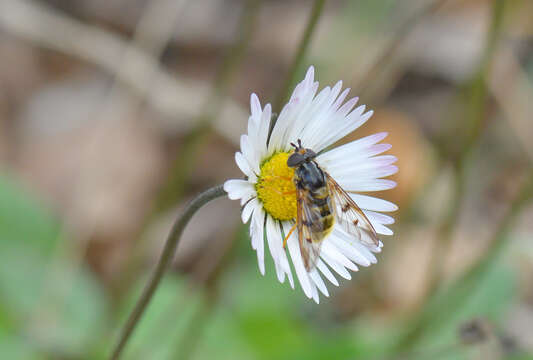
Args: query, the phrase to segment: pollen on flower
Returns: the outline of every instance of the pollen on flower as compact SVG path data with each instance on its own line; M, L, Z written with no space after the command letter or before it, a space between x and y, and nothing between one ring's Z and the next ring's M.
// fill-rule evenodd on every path
M296 218L296 188L293 181L294 169L287 166L287 160L290 154L283 151L272 156L261 165L259 178L256 184L256 189L258 197L261 201L266 212L274 218L278 220L290 220Z

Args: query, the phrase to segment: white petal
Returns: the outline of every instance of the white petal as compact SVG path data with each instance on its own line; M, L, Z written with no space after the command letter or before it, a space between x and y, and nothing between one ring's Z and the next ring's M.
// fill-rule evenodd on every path
M363 104L357 108L345 118L344 117L340 120L334 121L331 125L331 131L327 133L327 135L323 137L322 141L317 145L317 150L315 151L320 151L336 142L352 132L365 123L372 115L374 111L369 111L363 115L362 113L365 108Z
M390 212L398 210L398 206L393 203L385 200L370 196L358 194L349 194L358 206L362 209L375 211L379 211Z
M241 215L242 223L245 224L250 220L250 217L254 211L258 206L257 198L253 198L253 199L247 202L244 206L242 210Z
M259 157L259 159L263 159L267 157L267 141L268 135L270 128L270 124L272 116L272 112L271 105L267 104L264 109L260 121L259 129L258 131L257 144L254 144L257 146Z
M356 241L353 239L349 239L341 230L337 229L329 236L328 240L333 242L341 252L351 260L360 265L366 267L371 265L371 258L368 258L358 251L356 247L351 245Z
M337 180L344 190L352 192L381 191L391 189L396 186L396 182L391 180L385 179L375 179L371 180L365 179L361 180L357 179L352 179L351 181L347 181L343 179L337 179Z
M319 274L316 268L309 273L309 275L311 279L315 284L319 291L320 290L325 296L329 296L329 294L326 286L323 280Z
M338 262L333 259L328 255L324 253L321 253L321 257L325 263L329 266L342 277L350 281L351 277L351 276L344 266L340 265Z
M323 259L318 259L317 264L317 269L321 271L324 276L333 284L336 286L339 286L339 284L337 280L333 274L329 269L326 264L321 260Z
M374 228L376 232L377 233L383 235L393 235L393 231L387 227L379 223L373 223Z
M250 99L250 105L251 113L253 118L259 120L261 117L262 110L261 107L260 102L256 94L252 92Z
M377 222L377 223L386 224L392 224L396 221L392 217L381 213L367 210L363 211L368 218L372 223L373 224Z
M386 177L395 174L398 170L397 166L392 165L383 167L358 171L350 171L349 168L334 170L328 168L324 169L344 188L351 185L347 184L364 183L373 181L382 177Z
M292 289L294 289L294 282L291 269L290 268L285 250L284 249L280 258L280 266L282 270L286 273L289 280L289 283Z
M254 198L247 203L246 203L242 210L241 215L242 220L244 224L246 224L250 218L255 209L259 206L259 202L258 202L257 198Z
M284 146L279 150L285 150L290 149L290 142L295 142L299 137L303 129L309 122L313 114L314 104L314 97L318 87L318 83L316 83L304 94L303 94L301 99L298 99L298 102L290 114L290 120L292 125L288 127L283 137L282 143Z
M339 227L334 230L336 236L332 238L336 245L342 253L358 264L366 267L372 264L378 262L376 258L371 252L369 248L366 244L359 241L349 234L348 234L341 228ZM373 249L379 249L379 247L373 247Z
M332 104L332 109L336 111L338 110L338 109L344 101L351 89L350 88L346 88L337 99L333 105Z
M292 128L285 141L296 142L297 139L301 139L303 144L307 147L313 147L313 145L307 142L308 133L313 131L317 125L321 122L322 118L321 114L326 110L325 106L328 100L331 89L326 87L306 106L301 109L296 117L295 124Z
M308 88L311 87L314 82L314 66L310 66L307 71L304 79L302 83L304 84L304 86Z
M255 195L255 189L253 185L249 182L245 180L236 179L226 180L223 187L228 194L228 197L232 200L243 199L247 198L248 199Z
M359 99L358 97L354 97L348 101L338 109L337 113L339 116L346 117L348 114L353 108L357 103ZM358 111L361 113L364 111L365 105L362 105L360 110Z
M385 155L370 157L366 157L366 153L362 152L361 153L362 156L356 157L358 156L350 157L346 156L342 159L339 159L335 162L329 162L327 166L329 171L333 172L334 171L338 173L342 172L355 174L356 173L364 173L370 171L387 167L397 161L397 157L390 155Z
M265 273L264 254L264 220L265 214L261 207L258 207L254 213L252 218L251 231L251 236L256 239L252 241L255 245L257 254L259 270L262 275L266 274Z
M251 143L255 143L257 142L257 138L259 131L259 125L260 125L259 121L252 116L250 116L248 120L247 135L251 141Z
M318 83L314 82L314 68L310 67L304 80L297 85L294 90L288 103L283 108L279 115L275 125L273 129L268 147L268 153L269 155L277 151L285 151L291 148L289 142L297 140L289 138L290 134L300 132L294 129L302 129L304 124L309 120L301 116L311 103L318 87Z
M283 282L285 278L285 272L280 265L281 261L282 245L281 232L275 221L271 216L267 216L266 226L266 230L267 240L270 252L274 262L279 282Z
M285 273L281 267L279 263L275 263L274 266L275 264L276 273L278 280L280 283L284 283L285 279Z
M287 255L285 248L283 248L283 244L281 244L280 265L287 275L291 286L294 290L294 281L293 279L291 267L290 267ZM285 221L286 222L282 222L282 226L284 234L288 234L290 230L292 227L292 223ZM282 235L283 239L285 238Z
M333 136L334 132L339 132L341 138L350 133L349 128L354 121L356 116L360 116L360 113L355 112L346 118L347 113L351 110L358 100L358 98L353 98L341 107L340 106L349 92L349 88L345 90L335 102L335 98L340 90L341 83L339 82L332 90L329 98L322 104L322 108L316 111L312 122L314 126L308 126L302 136L306 139L304 142L305 146L312 148L316 151L321 151L324 147L324 143L329 143L328 137ZM364 107L358 107L361 113Z
M338 96L342 88L343 83L342 81L338 81L332 89L332 90L330 94L330 100L327 105L328 107L332 107L332 104L335 111L337 109L334 107L334 103ZM343 98L339 101L344 101L344 98ZM347 94L343 96L345 96L348 94L346 93ZM348 91L350 90L348 89L347 89Z
M306 113L301 115L307 120L305 126L296 137L301 139L304 146L310 148L315 149L319 139L323 136L324 131L328 131L330 126L329 122L330 118L334 111L331 106L338 91L338 86L332 90L328 87L324 88L314 100L312 106L310 106Z
M382 132L365 137L345 144L319 155L316 160L326 164L332 163L333 164L355 157L359 158L361 154L365 157L370 157L365 153L375 144L376 144L382 140L387 136L387 132Z
M248 162L240 152L236 152L235 155L235 160L240 170L249 178L248 181L253 183L257 182L257 178L256 175L251 169Z
M313 293L312 292L312 297L315 302L315 303L319 304L320 302L319 295L317 289L317 288L314 282L311 282L312 289Z
M358 267L354 264L341 252L337 248L332 242L326 239L323 243L321 249L321 255L323 254L329 256L333 260L337 262L343 266L353 271L358 271Z
M365 245L370 242L362 242L355 238L351 235L345 232L342 227L336 227L333 231L337 238L332 240L339 242L337 244L341 250L345 250L344 252L347 256L349 251L351 256L353 253L341 244L347 244L351 247L361 256L365 258L369 262L362 262L361 265L365 266L369 266L369 263L376 263L377 260L371 251L377 250L382 246L382 242L380 240L378 247Z
M241 151L244 157L247 161L251 169L257 174L260 172L259 167L260 160L257 152L253 145L250 141L248 135L242 135L240 139L240 143Z
M369 249L368 247L361 243L356 241L354 241L351 245L355 248L373 264L377 263L377 259L376 258Z
M307 272L304 266L299 247L298 241L295 235L293 233L287 241L287 246L289 250L289 253L293 262L295 270L303 291L308 298L312 298L313 294L311 283Z

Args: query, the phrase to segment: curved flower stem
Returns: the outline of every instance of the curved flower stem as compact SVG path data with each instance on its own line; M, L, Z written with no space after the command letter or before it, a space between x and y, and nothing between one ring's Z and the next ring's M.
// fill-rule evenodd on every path
M163 251L150 279L149 280L121 332L110 359L114 360L119 358L121 353L152 298L164 274L172 260L176 249L182 234L186 226L196 212L205 204L225 194L222 185L218 185L201 193L188 204L183 212L174 223L166 241Z
M182 198L185 188L197 163L197 158L202 151L202 147L210 133L210 125L218 114L226 96L227 90L234 80L237 71L245 56L255 32L260 11L263 0L247 0L240 19L239 30L234 44L226 51L210 93L205 101L202 112L193 123L197 124L184 137L183 144L177 157L170 165L169 175L161 187L156 197L151 213L141 225L141 234L154 217L167 210L177 203ZM133 254L127 259L122 271L125 275L120 277L118 281L119 293L126 293L125 289L130 287L137 275L138 264L143 258L145 244L138 238L135 244Z
M278 97L273 107L274 111L281 111L281 106L285 103L287 99L298 68L300 67L307 49L310 43L310 41L323 10L325 0L315 0L305 31L301 40L297 51L290 66L282 88L278 95ZM272 129L275 121L272 122L271 129Z

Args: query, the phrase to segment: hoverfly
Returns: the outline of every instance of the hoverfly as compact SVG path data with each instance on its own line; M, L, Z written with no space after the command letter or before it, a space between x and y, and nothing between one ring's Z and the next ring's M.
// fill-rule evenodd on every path
M379 246L379 241L376 232L369 220L363 212L349 195L326 171L322 170L314 160L317 155L314 151L303 147L299 139L297 145L290 143L295 149L288 159L287 166L295 168L293 180L296 188L297 208L297 214L296 223L286 237L284 244L296 227L297 229L301 253L305 268L309 273L316 265L323 240L330 234L336 221L341 225L346 232L365 244L371 246Z

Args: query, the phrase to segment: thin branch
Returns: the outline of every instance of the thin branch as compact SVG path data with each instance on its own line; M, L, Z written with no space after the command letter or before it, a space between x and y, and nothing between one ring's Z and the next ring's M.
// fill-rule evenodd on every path
M472 288L481 274L483 274L496 259L505 245L516 219L521 213L524 208L533 200L533 169L530 169L526 179L514 200L509 207L507 212L501 221L490 242L489 247L483 256L447 288L441 297L451 299L446 308L453 309L460 308L467 300L472 292ZM440 323L439 319L445 312L442 306L431 304L429 301L411 324L409 329L406 334L394 348L402 353L404 349L410 348L429 326L436 326ZM456 293L454 297L448 295ZM462 296L456 296L458 292Z
M211 130L213 123L217 121L225 95L224 95L235 74L238 67L247 50L253 35L253 31L257 22L261 0L248 0L240 18L239 32L234 44L227 51L209 95L204 98L204 104L202 112L194 118L195 126L185 137L183 146L170 168L168 177L162 185L157 196L152 213L145 221L144 227L153 220L153 217L177 203L183 195L185 188L197 163L196 159L201 151L201 147ZM121 287L128 287L136 277L139 262L144 256L142 243L138 243L143 239L139 238L134 247L136 250L134 254L128 258L123 271L124 276L119 279ZM240 118L246 118L245 114Z
M358 94L363 94L367 92L370 85L383 71L387 64L406 39L421 21L441 8L447 0L432 0L418 11L417 11L404 22L394 33L394 35L387 44L382 52L365 73L362 79L357 82L358 85L354 92Z
M481 59L479 69L468 86L469 93L467 109L465 119L466 128L463 130L466 136L455 163L454 190L450 207L440 230L440 240L434 252L429 282L429 292L431 293L437 288L442 276L443 261L451 245L453 230L459 219L460 210L465 191L468 165L468 161L473 150L478 142L483 130L486 116L486 108L488 97L487 79L489 78L491 65L502 28L502 21L505 10L504 6L505 0L496 0L493 6L490 26L484 53Z
M520 144L524 153L529 157L529 163L533 165L533 145L529 136L530 132L531 114L533 114L533 104L531 101L531 94L533 94L533 83L511 47L507 44L502 44L498 49L498 54L493 65L492 75L488 84L490 90L497 105L498 105L515 136Z
M175 222L167 238L163 251L151 277L145 287L142 293L121 332L110 359L114 360L119 359L121 353L131 336L135 328L150 302L164 274L171 262L182 234L186 226L196 212L205 204L226 194L221 185L220 185L207 190L199 195L189 203L182 214Z
M311 10L310 16L300 43L288 71L283 85L279 93L276 101L273 107L274 111L279 111L288 98L292 84L293 84L296 74L302 63L305 55L310 43L312 36L314 33L319 19L323 11L325 0L315 0L313 7ZM270 127L273 128L275 122L275 118Z
M488 99L487 80L489 76L491 64L502 27L505 0L497 0L493 3L490 28L484 52L481 59L478 71L468 86L469 94L469 99L466 117L466 129L463 129L466 135L455 164L455 185L450 207L440 229L436 246L432 253L430 263L428 293L430 298L438 289L442 276L444 259L451 246L453 230L458 221L466 184L466 176L468 161L471 153L475 147L482 133L485 118L486 104ZM413 322L413 326L399 342L397 348L402 350L411 347L423 332L427 323L426 315L419 315ZM497 237L503 236L501 229L506 228L506 223L514 219L515 211L510 211L511 219L505 218L497 233ZM520 203L521 199L519 197L514 203ZM488 252L485 257L489 257Z
M151 105L155 110L174 119L179 117L181 122L192 121L203 107L202 99L208 94L209 84L199 81L193 82L178 78L160 66L157 60L148 54L149 46L146 50L137 46L132 46L126 38L116 33L85 24L41 3L28 0L1 0L0 5L0 28L14 35L27 40L39 46L55 50L93 64L113 75ZM238 104L232 101L226 100L223 116L217 118L214 126L220 134L238 145L239 138L227 130L234 128L231 124L235 123L235 118L247 118L246 111ZM137 71L123 71L123 58L127 50L131 65ZM151 74L152 80L148 85L146 81L146 74ZM144 45L147 37L142 37Z

